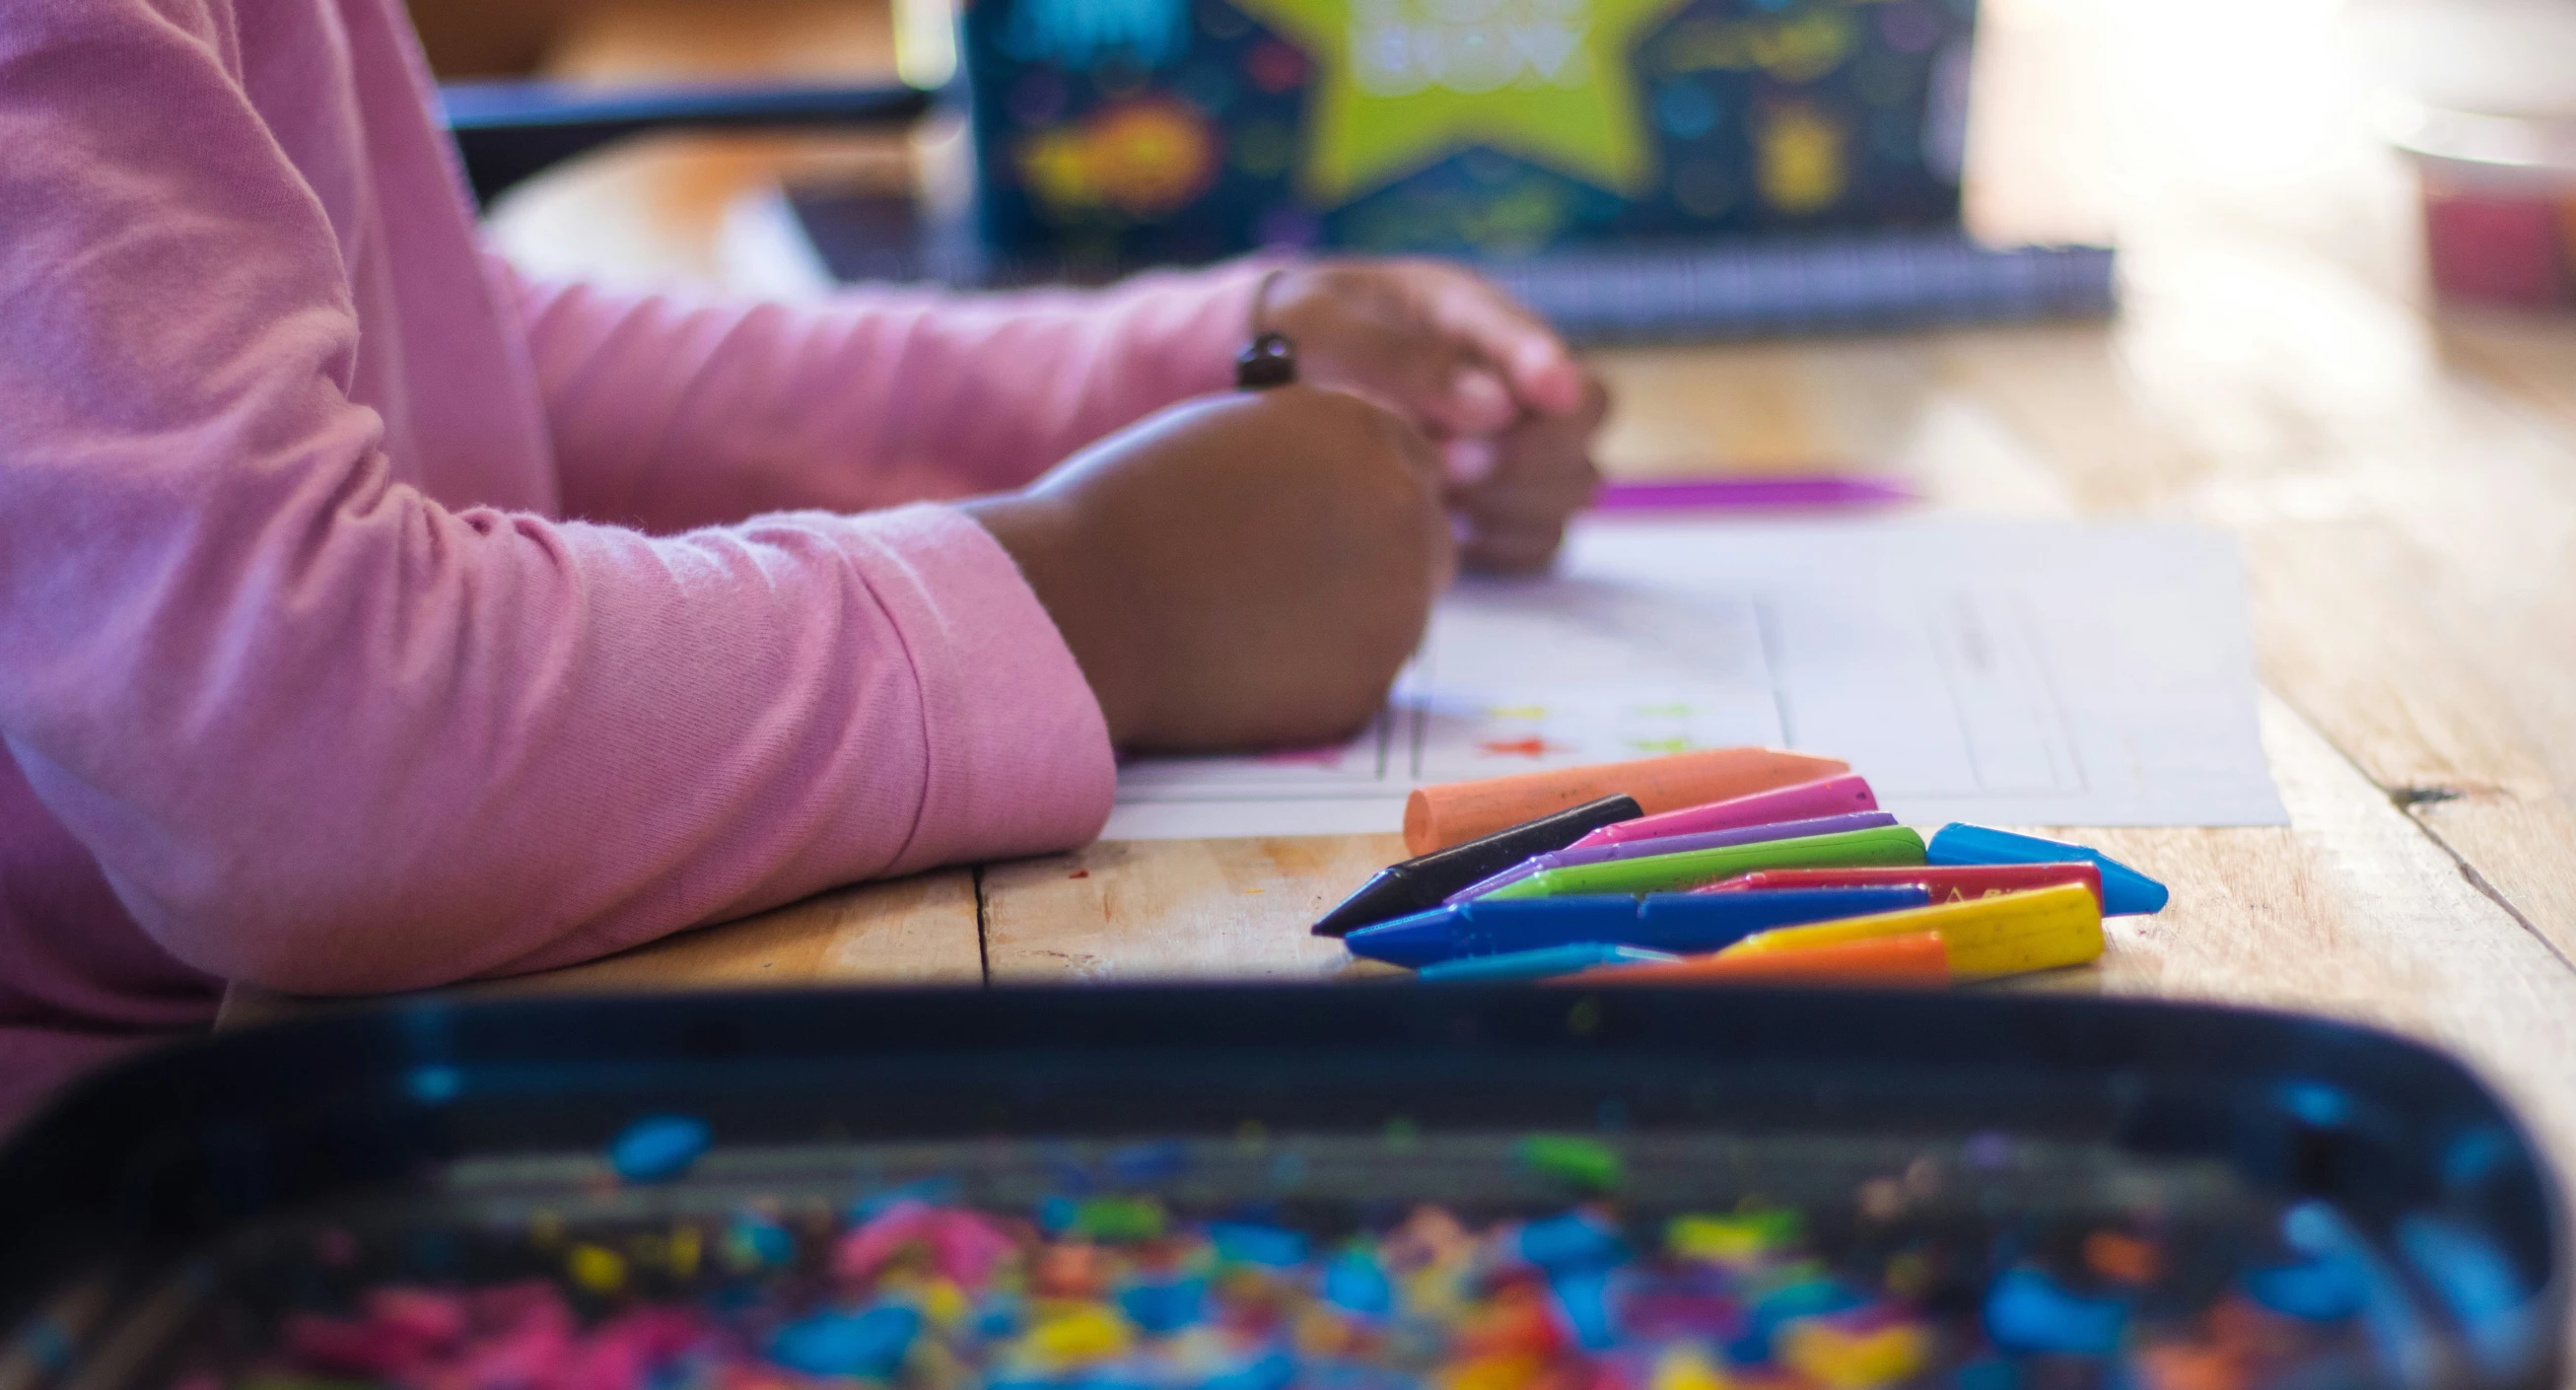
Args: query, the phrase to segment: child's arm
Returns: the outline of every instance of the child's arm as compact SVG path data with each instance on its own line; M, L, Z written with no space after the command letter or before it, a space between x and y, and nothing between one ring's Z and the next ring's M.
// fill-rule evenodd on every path
M1284 392L1167 419L1041 492L972 518L938 507L855 518L809 512L666 539L491 507L449 508L393 476L384 420L350 398L363 358L342 233L245 97L231 24L135 0L0 6L0 570L0 737L48 809L85 845L138 922L181 960L219 975L312 993L395 989L569 962L861 877L1065 846L1094 833L1112 794L1111 740L1228 742L1349 724L1353 698L1383 690L1447 560L1416 440L1382 413L1324 393ZM1167 649L1206 665L1189 725L1123 699L1107 728L1082 672L1119 691L1157 691ZM401 199L409 254L470 257L465 220L411 188L376 188ZM410 425L445 432L451 464L508 455L506 400ZM1269 596L1256 627L1208 610L1230 583ZM1141 537L1114 528L1159 498L1194 519ZM1285 682L1255 681L1254 642L1289 655ZM381 272L378 243L348 253ZM393 234L355 215L354 237ZM460 328L459 352L493 346Z
M683 293L623 292L512 277L553 437L569 513L669 532L789 507L851 511L1015 489L1083 446L1168 404L1228 388L1263 266L1244 263L1207 272L1142 275L1111 290L970 295L873 287L821 305L789 306Z
M1588 457L1607 399L1552 332L1489 283L1458 267L1422 259L1238 263L1202 272L1143 275L1104 292L1038 291L984 296L874 288L810 308L522 283L518 293L572 513L669 532L787 506L860 509L1015 488L1071 452L1161 406L1222 388L1255 317L1294 338L1307 381L1362 393L1395 409L1444 443L1469 563L1505 571L1542 567L1597 480Z

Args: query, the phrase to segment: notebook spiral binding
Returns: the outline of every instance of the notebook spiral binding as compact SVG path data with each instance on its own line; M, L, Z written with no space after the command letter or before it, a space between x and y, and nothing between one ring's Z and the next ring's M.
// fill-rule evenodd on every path
M2107 246L1983 246L1953 227L1858 233L1807 233L1688 244L1545 251L1524 256L1480 258L1472 262L1578 343L1675 342L2104 316L2116 308L2116 256ZM1137 268L1052 257L1000 258L960 229L923 220L907 199L795 189L789 202L822 264L840 281L923 281L970 287L1102 282Z

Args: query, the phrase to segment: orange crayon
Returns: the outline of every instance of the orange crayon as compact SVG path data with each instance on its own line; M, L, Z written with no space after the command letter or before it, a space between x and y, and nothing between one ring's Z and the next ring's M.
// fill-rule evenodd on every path
M1869 939L1787 951L1743 954L1711 953L1675 961L1596 967L1553 983L1665 985L1778 982L1881 985L1946 985L1951 977L1947 948L1937 933L1925 932L1910 935Z
M1605 796L1626 794L1648 815L1744 796L1849 772L1848 762L1759 747L1742 747L1701 751L1651 759L1559 769L1418 788L1408 798L1403 824L1408 853L1419 856Z

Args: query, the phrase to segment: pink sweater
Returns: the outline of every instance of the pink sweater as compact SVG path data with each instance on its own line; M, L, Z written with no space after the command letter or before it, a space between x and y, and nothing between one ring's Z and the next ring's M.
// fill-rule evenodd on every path
M449 148L427 113L427 78L394 0L13 0L0 7L0 808L0 1123L69 1070L141 1039L203 1030L225 978L301 992L393 990L571 963L857 879L1079 844L1106 816L1114 767L1098 709L1048 618L998 545L952 509L908 503L1012 488L1087 441L1173 399L1223 387L1251 272L1149 279L1110 294L969 299L886 292L808 310L525 283L482 253Z

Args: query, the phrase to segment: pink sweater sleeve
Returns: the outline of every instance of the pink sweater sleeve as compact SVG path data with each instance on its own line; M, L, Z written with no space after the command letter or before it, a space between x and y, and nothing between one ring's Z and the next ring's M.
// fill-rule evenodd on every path
M1226 388L1247 328L1252 291L1269 263L1245 261L1201 272L1142 275L1110 290L969 295L913 290L863 290L811 308L702 299L676 294L618 294L575 284L522 283L518 295L571 514L667 532L784 506L851 510L1009 490L1111 431L1177 400Z
M142 927L182 960L218 974L300 992L390 989L568 962L857 878L1081 842L1106 816L1114 771L1098 712L1062 642L1000 548L967 519L929 506L865 517L788 514L668 538L493 509L450 510L397 478L379 415L350 401L360 329L333 224L243 94L236 35L134 0L30 1L0 23L0 492L0 735L44 803L87 846ZM572 424L577 448L663 448L660 434ZM621 390L667 381L634 367Z

